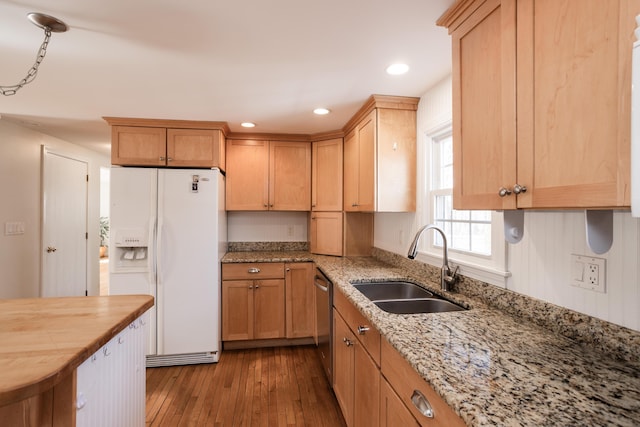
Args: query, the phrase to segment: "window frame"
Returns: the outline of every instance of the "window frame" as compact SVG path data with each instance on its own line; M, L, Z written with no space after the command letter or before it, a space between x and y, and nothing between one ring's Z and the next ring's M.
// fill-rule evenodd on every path
M448 248L450 263L460 267L460 274L488 283L505 288L507 279L511 274L506 270L507 254L507 244L504 238L504 229L503 215L501 211L491 211L491 255L480 255L454 249ZM423 133L424 149L419 159L419 166L425 172L423 178L423 188L419 195L422 199L422 213L416 217L422 224L434 224L434 206L433 197L439 190L432 190L433 173L432 172L434 143L452 133L452 121L448 120L430 129ZM442 247L434 245L433 233L421 237L417 259L432 265L442 266Z

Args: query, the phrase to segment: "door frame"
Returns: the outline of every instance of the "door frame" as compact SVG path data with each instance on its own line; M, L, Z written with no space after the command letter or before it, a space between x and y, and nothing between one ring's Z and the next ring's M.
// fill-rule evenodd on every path
M46 244L45 239L46 200L45 187L45 178L47 174L46 155L54 155L75 161L86 163L87 182L85 188L84 200L85 206L85 233L88 233L89 221L89 189L88 180L90 164L89 160L80 156L66 152L57 148L51 148L42 143L41 147L40 164L41 168L40 181L40 241L39 264L39 296L42 297L44 286L44 253ZM88 234L85 240L84 260L85 268L85 295L88 295L89 287L89 276L90 272L89 263L89 243Z

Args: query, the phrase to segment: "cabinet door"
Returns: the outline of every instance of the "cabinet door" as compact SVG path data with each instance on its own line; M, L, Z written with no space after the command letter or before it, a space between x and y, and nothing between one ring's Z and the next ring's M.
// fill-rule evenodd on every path
M516 207L515 197L498 197L500 187L509 187L516 183L516 95L515 90L516 54L516 0L487 0L467 19L452 32L453 130L454 178L453 199L454 209L507 209Z
M344 186L344 211L350 212L354 212L358 210L358 170L359 166L358 151L358 143L356 130L355 129L345 136L344 143Z
M416 208L416 112L412 110L398 110L383 108L377 108L376 145L377 168L376 189L376 212L413 212Z
M314 268L314 263L287 263L285 267L286 321L286 338L312 337L314 333L315 315L314 317L315 296L313 280Z
M227 168L226 183L226 210L246 210L253 211L268 210L269 155L269 141L251 140L227 140L226 164Z
M253 339L285 338L285 289L284 280L278 279L269 279L267 280L255 280L253 292L254 302L254 330Z
M253 323L254 325L253 281L247 280L222 281L222 341L245 340L252 339L254 334Z
M518 207L552 208L557 207L608 207L629 206L631 49L633 42L634 17L640 12L640 3L636 0L591 0L556 2L528 0L518 2L517 20L518 60L518 183L527 187L527 192L517 196Z
M377 174L376 165L376 117L377 111L373 110L357 127L358 150L358 211L367 212L372 212L376 210L376 178Z
M269 209L281 211L309 211L311 203L311 145L307 142L294 142L270 141L269 204Z
M310 226L310 253L327 255L342 256L343 252L343 243L342 239L343 233L343 212L312 212Z
M394 427L398 426L409 427L418 427L420 426L411 413L404 405L393 389L382 376L380 383L380 427Z
M126 126L112 126L111 163L115 165L146 166L164 166L166 163L166 128Z
M194 129L167 129L167 165L173 167L221 167L221 158L223 153L220 148L221 142L221 132L218 130Z
M334 330L333 339L333 370L333 389L348 427L353 426L354 388L354 351L353 347L356 339L338 312L334 308L333 313Z
M312 143L312 211L342 211L343 195L343 140L341 138L324 141L317 141Z
M359 341L355 341L354 349L354 426L361 427L377 427L379 424L379 406L380 384L380 373L378 368L372 359Z

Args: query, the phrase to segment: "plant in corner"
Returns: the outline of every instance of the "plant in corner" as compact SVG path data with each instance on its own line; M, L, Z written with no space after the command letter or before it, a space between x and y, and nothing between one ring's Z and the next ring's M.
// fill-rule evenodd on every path
M100 257L105 257L107 253L108 242L109 238L109 217L100 217L100 228L99 232L100 238Z

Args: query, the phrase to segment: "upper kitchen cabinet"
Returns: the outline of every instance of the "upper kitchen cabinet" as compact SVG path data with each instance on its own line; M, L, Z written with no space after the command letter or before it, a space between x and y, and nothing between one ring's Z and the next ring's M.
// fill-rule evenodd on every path
M332 139L316 141L312 142L312 199L311 210L319 212L342 212L343 192L343 140L341 137Z
M111 160L112 165L135 166L180 167L202 167L206 168L217 167L225 171L225 153L224 132L226 124L215 122L203 122L168 120L138 119L104 117L112 127Z
M232 211L262 211L266 210L289 211L309 211L311 204L311 146L310 142L252 140L248 139L236 140L228 139L227 144L227 174L226 209Z
M454 208L459 209L579 208L629 207L631 51L636 16L640 11L640 0L593 0L571 1L539 0L462 0L455 3L438 21L438 25L447 26L452 37L453 60Z
M373 95L345 127L344 152L344 210L348 212L408 212L415 211L416 195L416 111L419 98L412 98Z

